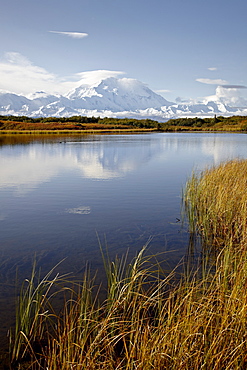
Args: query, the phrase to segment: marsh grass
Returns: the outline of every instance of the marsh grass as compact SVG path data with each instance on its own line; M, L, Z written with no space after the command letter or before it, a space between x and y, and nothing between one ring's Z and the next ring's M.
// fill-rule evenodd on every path
M75 135L96 134L106 134L110 133L117 134L122 133L120 134L127 133L142 133L157 131L157 129L153 128L127 128L129 127L121 128L115 128L109 127L111 128L90 128L82 130L65 129L61 130L58 129L54 130L43 129L41 130L38 129L34 130L0 130L0 135L69 135Z
M246 291L247 285L246 208L243 182L246 175L246 161L233 161L210 169L190 179L184 193L185 209L188 213L192 232L199 233L204 241L204 248L215 249L214 258L197 269L186 271L179 279L175 279L176 270L166 274L153 256L148 256L148 246L142 249L132 262L128 262L127 255L111 261L106 251L101 247L106 273L107 284L106 299L99 301L101 286L97 287L88 267L79 284L69 285L66 281L60 291L64 296L64 305L58 313L53 309L54 285L60 285L61 279L53 271L35 285L35 269L20 297L18 309L16 331L11 340L12 348L11 356L12 369L35 369L69 370L73 369L130 370L138 369L147 370L180 369L231 370L247 368L247 296Z
M184 197L184 202L190 225L190 230L195 232L202 236L204 243L207 247L211 246L217 249L227 245L235 245L239 248L242 243L246 244L247 232L247 160L237 160L222 163L218 166L207 169L198 175L193 174L186 187Z

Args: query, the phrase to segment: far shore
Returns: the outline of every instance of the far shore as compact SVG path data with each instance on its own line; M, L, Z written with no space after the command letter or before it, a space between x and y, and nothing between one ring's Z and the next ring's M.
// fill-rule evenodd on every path
M224 117L215 115L214 118L202 118L196 117L171 119L164 122L160 122L149 119L113 118L87 117L82 116L64 117L46 117L32 118L24 116L0 116L0 134L56 134L63 135L74 134L78 135L89 134L110 134L159 132L238 132L247 133L247 116L238 116Z

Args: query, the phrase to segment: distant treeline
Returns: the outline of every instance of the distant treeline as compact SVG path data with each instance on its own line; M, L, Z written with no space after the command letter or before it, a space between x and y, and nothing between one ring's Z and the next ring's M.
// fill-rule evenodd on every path
M247 131L247 116L233 116L229 117L217 116L216 115L212 118L200 118L196 117L192 118L185 118L171 119L165 122L159 122L151 119L113 118L107 118L79 116L65 117L42 117L34 118L23 116L0 116L0 130L67 130L108 129L148 129L160 131L189 131L193 130L200 131Z
M123 129L128 128L153 129L157 129L160 127L160 123L156 121L149 119L141 119L141 120L125 118L121 119L113 118L107 118L79 116L65 117L46 117L32 118L24 116L0 116L0 130L12 130L14 129L18 130L22 130L29 129L27 130L44 129L48 130L65 129L71 129L75 130L108 128L112 129L117 128Z
M218 127L228 125L233 126L237 126L243 124L247 127L247 116L233 116L229 117L217 116L215 114L214 118L200 118L196 117L192 118L184 118L172 119L166 122L167 125L171 126L175 126L201 128Z

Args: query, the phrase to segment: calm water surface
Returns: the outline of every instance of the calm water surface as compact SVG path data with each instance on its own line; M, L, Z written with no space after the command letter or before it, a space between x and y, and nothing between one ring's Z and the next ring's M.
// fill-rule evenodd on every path
M6 302L10 302L14 292L16 268L21 279L29 276L34 255L36 255L38 265L44 273L64 258L67 258L59 267L61 273L68 272L80 274L88 261L91 265L93 270L102 268L98 237L103 245L107 245L111 256L120 255L128 250L131 257L151 238L150 253L166 252L167 265L174 266L182 257L186 251L188 240L187 228L181 229L180 217L181 195L182 188L193 169L198 170L203 169L206 165L217 164L224 160L238 157L247 158L247 136L243 134L160 133L136 135L99 135L67 137L38 137L26 136L0 137L0 238L1 242L0 289L1 320L0 325L3 332L7 329L6 321L7 315Z

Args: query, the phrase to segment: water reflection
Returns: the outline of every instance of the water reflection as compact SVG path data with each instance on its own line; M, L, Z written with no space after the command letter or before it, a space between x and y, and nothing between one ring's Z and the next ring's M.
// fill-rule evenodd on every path
M65 272L81 273L87 262L91 263L92 269L101 271L102 262L96 233L108 245L110 256L123 255L128 249L131 258L151 237L150 250L154 253L166 252L167 266L172 267L183 257L190 239L186 229L181 229L180 218L181 194L182 187L194 168L201 169L208 165L235 157L247 157L247 136L236 134L194 134L172 133L166 134L123 135L116 136L100 135L68 137L50 136L0 136L0 199L1 203L0 218L1 265L0 270L0 303L4 309L7 299L13 298L17 267L21 278L29 278L33 257L36 253L39 266L44 273L66 257L66 261L60 267Z
M246 139L247 139L246 135L236 134L231 135L229 134L215 134L214 137L209 136L204 139L202 143L202 152L209 156L212 156L213 162L216 165L225 160L229 160L234 158L241 157L245 158L247 153L246 143Z
M181 162L190 160L194 164L201 167L207 162L216 164L223 160L246 155L246 141L244 135L214 134L162 134L154 135L139 136L115 138L104 137L99 140L75 142L71 141L65 141L48 144L33 143L29 145L4 146L0 147L0 165L1 171L0 188L13 188L18 195L23 194L37 187L42 183L47 182L63 173L79 172L82 177L97 180L107 180L124 177L129 173L133 172L142 165L146 165L155 158L162 158L170 163L175 159L177 154L181 154ZM193 161L193 154L196 159Z
M148 140L144 150L140 150L140 145L126 145L126 142L118 142L116 147L115 142L104 142L100 141L75 143L73 142L60 143L49 145L42 145L34 144L30 146L17 146L14 151L12 146L2 147L0 151L0 162L1 170L0 187L12 187L20 193L37 187L40 183L49 181L54 177L62 173L79 171L82 177L93 179L107 180L122 177L126 175L126 173L134 171L140 164L145 162L152 158L160 148L151 145L153 140Z

